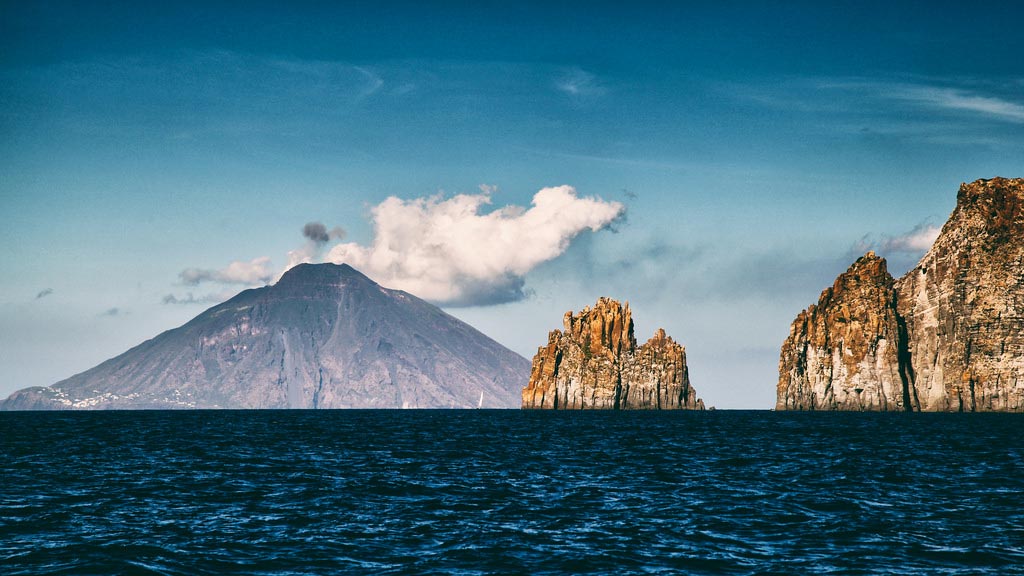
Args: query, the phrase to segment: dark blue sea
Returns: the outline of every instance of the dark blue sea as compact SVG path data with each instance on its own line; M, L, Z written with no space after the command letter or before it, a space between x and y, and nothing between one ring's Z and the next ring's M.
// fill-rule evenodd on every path
M412 411L243 411L0 413L0 574L561 574L566 573L821 574L1024 574L1024 415L797 413L714 411L702 413L630 412Z

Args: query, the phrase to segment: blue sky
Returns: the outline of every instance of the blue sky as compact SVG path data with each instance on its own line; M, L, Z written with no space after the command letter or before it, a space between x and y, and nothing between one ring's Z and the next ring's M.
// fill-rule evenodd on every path
M554 240L560 256L530 260L494 282L477 282L450 311L529 358L565 313L606 295L631 302L641 341L661 326L687 347L693 384L709 404L725 408L765 408L773 406L779 346L794 316L865 249L876 248L900 274L924 252L919 239L946 221L960 181L1024 174L1024 9L1009 3L794 3L785 7L751 3L615 4L399 3L377 5L173 3L166 8L120 3L5 2L0 20L0 318L0 396L27 385L47 385L91 366L186 320L243 285L216 281L232 262L251 265L249 283L282 270L291 252L325 259L334 245L373 246L375 213L389 197L436 206L459 195L489 195L479 215L516 205L526 211L538 190L565 185L624 211L612 224L583 219ZM347 232L312 251L301 229L312 220ZM467 260L494 263L517 258L487 245ZM454 235L464 248L474 236ZM457 269L451 282L469 282Z

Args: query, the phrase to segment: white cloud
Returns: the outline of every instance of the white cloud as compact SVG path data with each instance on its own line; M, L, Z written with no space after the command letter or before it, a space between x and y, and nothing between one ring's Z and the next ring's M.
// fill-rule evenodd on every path
M940 234L941 228L931 224L923 223L917 225L907 233L896 236L884 235L880 237L867 234L851 247L851 256L858 256L862 253L871 250L878 251L883 255L902 254L917 257L930 249Z
M1019 104L991 96L982 96L958 89L923 86L906 86L896 91L896 95L905 99L915 101L944 109L973 112L1012 122L1024 123L1024 105Z
M183 296L177 296L173 294L167 294L162 299L162 303L172 305L213 304L218 304L227 300L235 296L239 292L230 290L226 290L218 293L213 293L197 296L190 292Z
M562 75L555 83L555 87L560 91L573 97L594 96L598 96L605 93L605 89L599 82L596 76L588 72L577 68L573 68Z
M885 239L881 245L881 249L886 252L925 252L930 249L938 237L941 230L939 227L932 225L920 224L908 233L898 236Z
M889 100L899 100L925 109L972 113L993 119L1017 123L1024 123L1024 104L991 94L986 95L982 92L993 87L980 85L962 86L951 86L947 80L946 86L924 83L874 81L866 79L838 79L816 83L818 89L836 89L854 93L861 93L871 97ZM828 106L837 106L836 102L829 102ZM844 105L840 103L838 110L842 111Z
M275 276L270 267L270 259L266 257L259 257L248 262L240 261L234 261L224 268L218 270L210 269L188 268L178 274L182 282L187 285L197 285L203 282L214 282L224 284L261 285L269 282Z
M579 197L571 185L545 188L536 193L529 208L512 205L484 214L479 211L492 200L489 187L480 194L463 194L447 199L438 196L408 200L391 197L371 209L375 235L370 245L345 243L334 246L326 256L326 261L348 264L362 271L385 286L402 289L434 302L451 305L485 305L524 298L525 275L533 268L562 254L577 235L586 230L597 231L607 227L625 213L624 205L591 197Z

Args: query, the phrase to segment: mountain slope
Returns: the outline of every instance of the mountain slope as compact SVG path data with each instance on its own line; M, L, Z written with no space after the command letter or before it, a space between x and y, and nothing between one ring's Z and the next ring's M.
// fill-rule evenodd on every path
M521 385L529 378L530 362L436 307L402 291L383 288L348 265L303 264L288 271L276 285L245 291L189 321L89 370L46 388L35 387L13 393L0 409L263 408L518 407Z

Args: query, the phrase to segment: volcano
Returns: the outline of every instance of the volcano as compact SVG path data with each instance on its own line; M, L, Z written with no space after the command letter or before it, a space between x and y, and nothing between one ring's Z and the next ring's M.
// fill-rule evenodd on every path
M521 387L529 378L530 362L435 306L405 292L384 288L348 265L302 264L287 271L275 285L243 291L228 301L208 309L183 326L165 332L93 368L48 387L27 388L13 393L0 407L9 410L29 409L322 408L519 408Z

